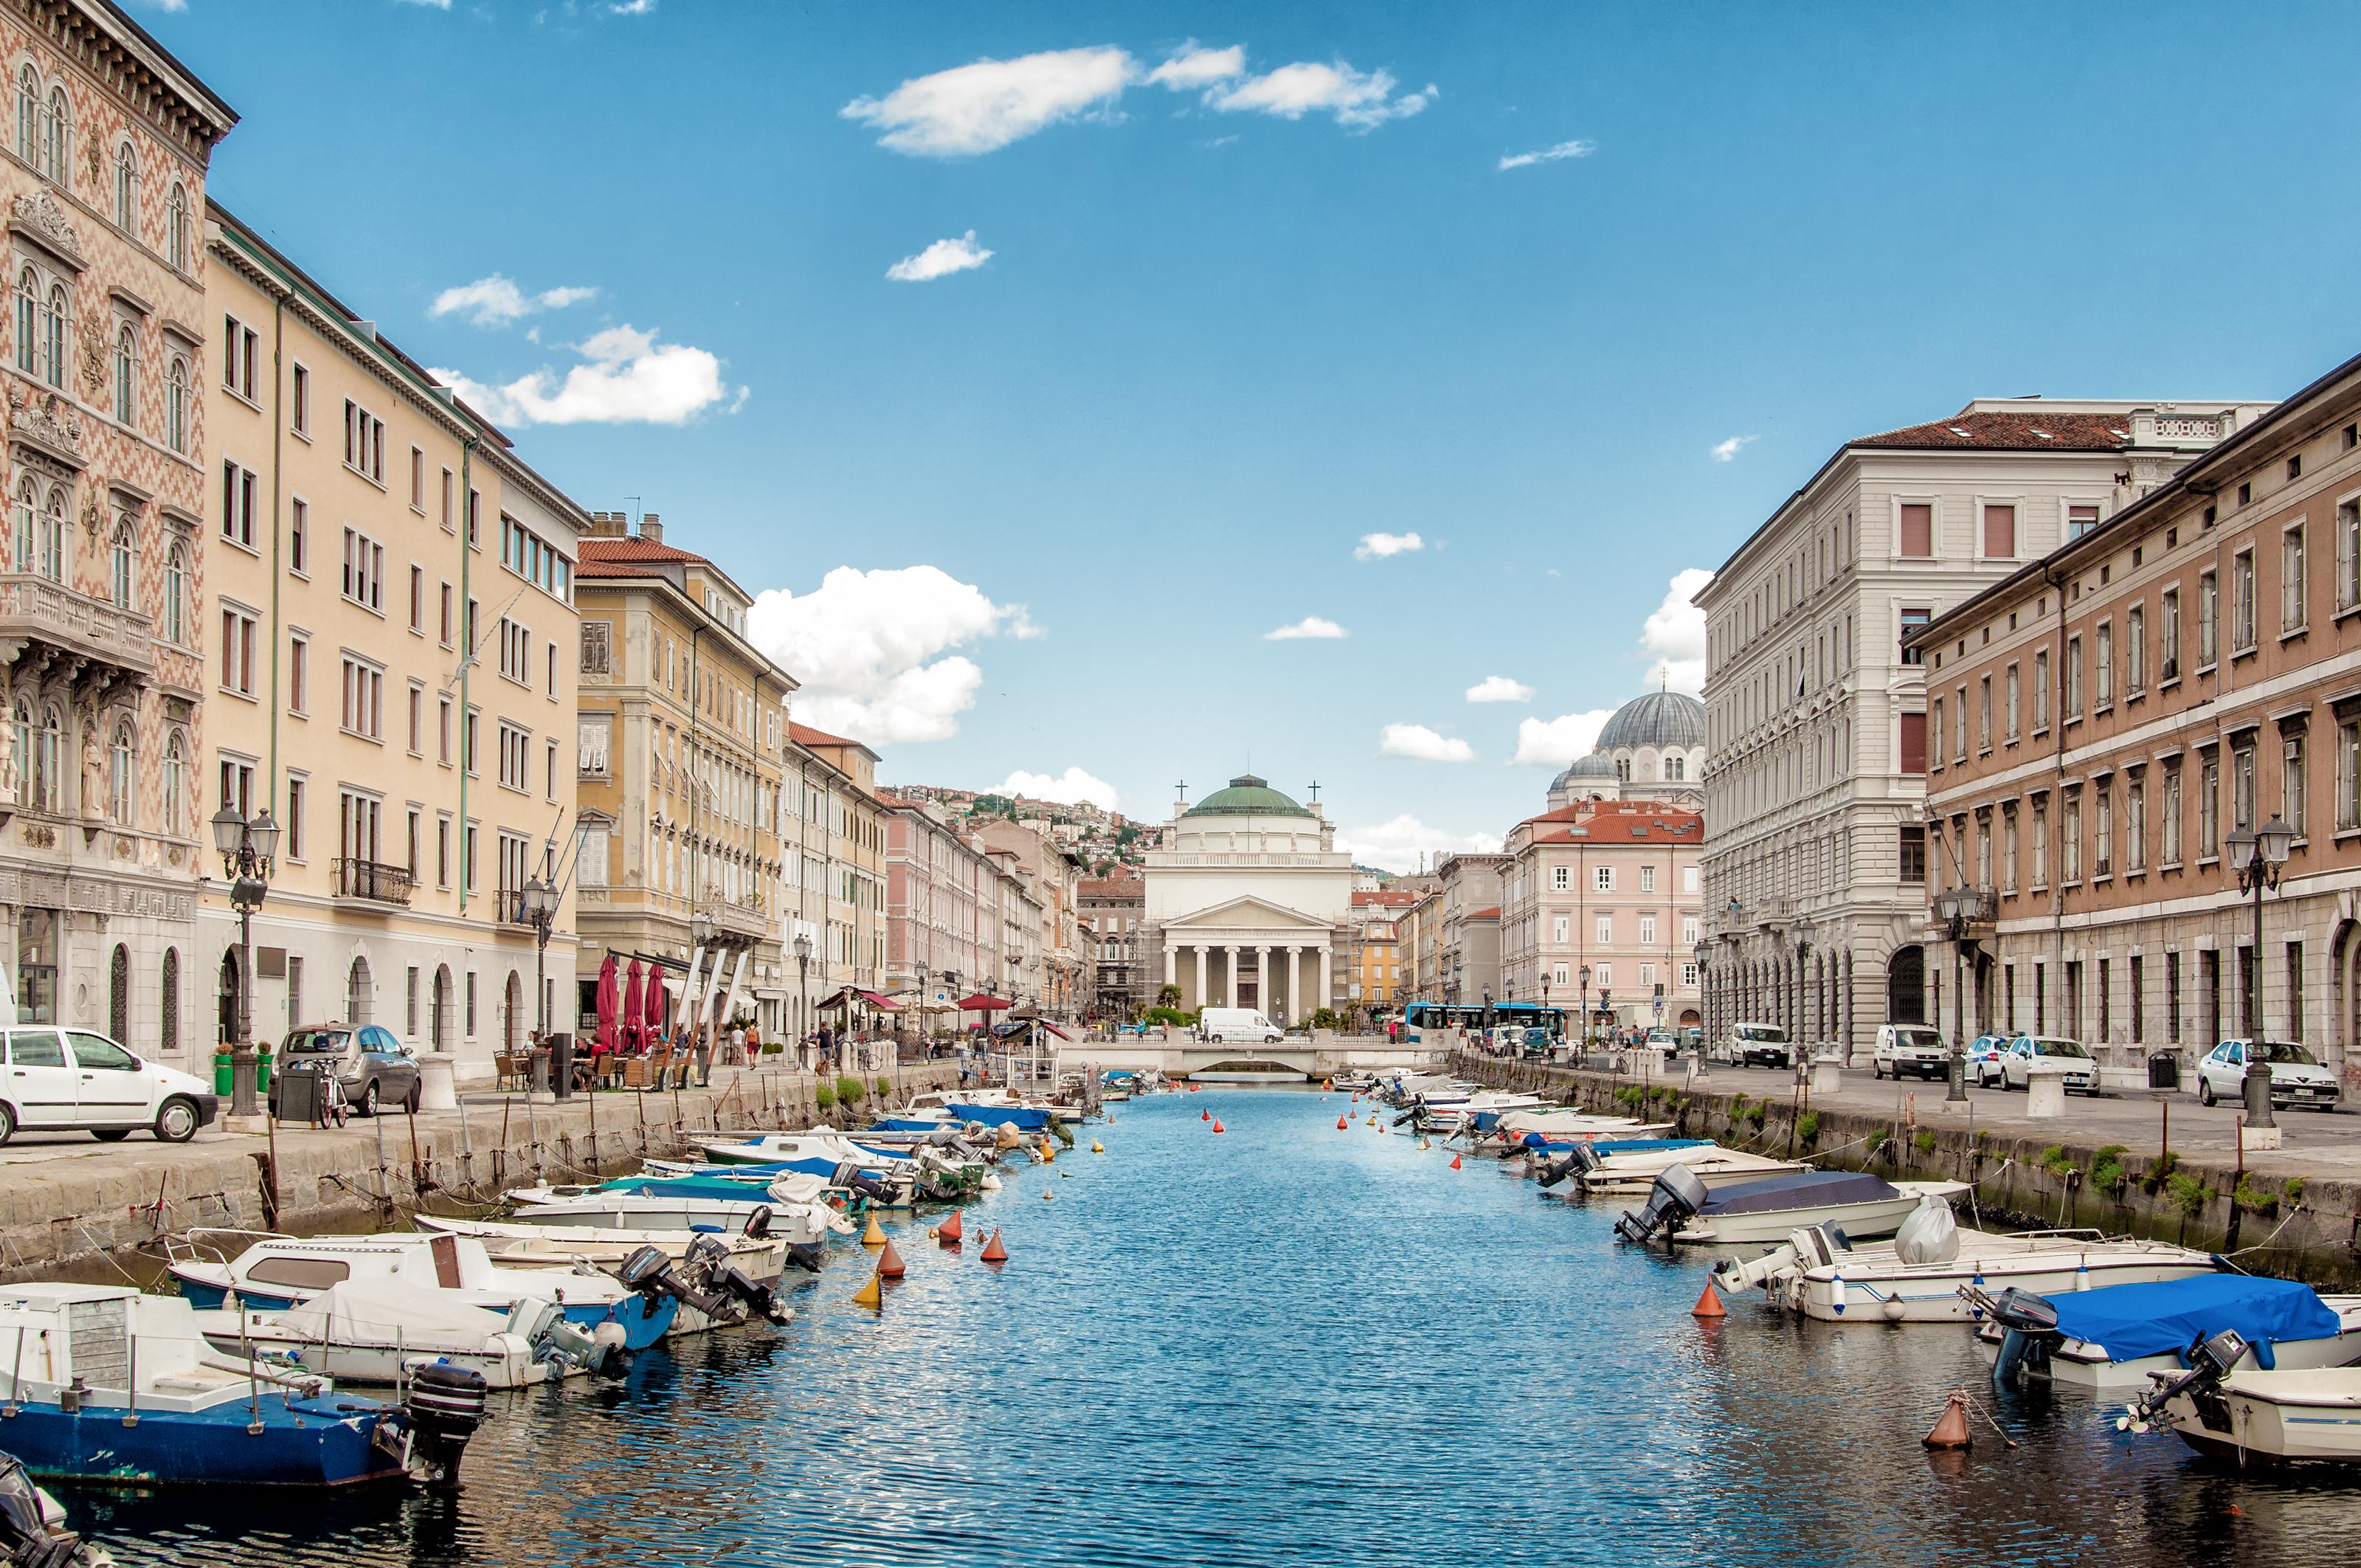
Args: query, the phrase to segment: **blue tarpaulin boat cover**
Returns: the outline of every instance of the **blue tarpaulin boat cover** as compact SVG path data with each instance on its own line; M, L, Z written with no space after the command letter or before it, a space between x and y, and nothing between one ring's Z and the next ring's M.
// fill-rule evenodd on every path
M1838 1204L1865 1202L1899 1197L1897 1190L1882 1178L1863 1173L1817 1171L1771 1177L1757 1180L1728 1185L1716 1191L1699 1213L1705 1220L1719 1214L1753 1213Z
M1527 1149L1546 1152L1564 1153L1584 1142L1601 1154L1611 1152L1639 1152L1663 1149L1705 1146L1709 1140L1698 1139L1652 1138L1598 1140L1551 1139L1539 1133L1526 1133L1521 1139L1521 1146Z
M2057 1310L2059 1331L2070 1338L2103 1346L2116 1362L2184 1351L2196 1340L2233 1328L2251 1343L2276 1343L2335 1335L2342 1321L2310 1285L2220 1272L2160 1283L2111 1286L2080 1292L2062 1292L2047 1298Z

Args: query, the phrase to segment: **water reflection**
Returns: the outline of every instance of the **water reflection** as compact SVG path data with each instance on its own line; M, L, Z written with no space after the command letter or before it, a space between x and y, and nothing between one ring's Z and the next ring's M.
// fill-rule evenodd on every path
M1368 1564L1501 1559L1564 1563L2037 1563L2089 1556L2145 1564L2233 1554L2244 1564L2339 1560L2359 1500L2343 1484L2247 1479L2203 1470L2170 1439L2114 1433L2111 1408L2047 1393L1993 1398L1969 1336L1951 1328L1783 1322L1741 1301L1716 1324L1691 1319L1704 1265L1613 1248L1609 1207L1553 1203L1484 1161L1455 1172L1405 1136L1335 1131L1334 1099L1234 1090L1132 1103L1102 1135L1112 1152L1020 1172L970 1220L971 1245L952 1254L907 1226L896 1237L911 1270L875 1315L848 1303L865 1273L851 1256L797 1288L798 1321L785 1332L717 1334L642 1356L622 1379L500 1396L456 1496L263 1497L73 1492L74 1513L128 1564L412 1565L883 1564ZM2011 1451L1980 1418L1971 1453L1930 1456L1918 1441L1960 1385L2021 1443ZM991 1225L1006 1226L1013 1261L994 1271L975 1256ZM1210 1105L1229 1129L1216 1140L1196 1114Z

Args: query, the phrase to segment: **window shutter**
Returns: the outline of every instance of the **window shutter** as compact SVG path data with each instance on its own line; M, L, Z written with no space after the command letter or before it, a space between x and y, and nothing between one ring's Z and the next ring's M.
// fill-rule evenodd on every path
M1931 504L1910 503L1901 506L1901 554L1906 557L1931 557Z
M1927 770L1927 715L1923 713L1905 713L1900 716L1901 730L1901 772L1905 774L1923 774Z
M1990 558L2013 558L2015 554L2015 508L2011 505L1987 505L1983 510L1983 554Z

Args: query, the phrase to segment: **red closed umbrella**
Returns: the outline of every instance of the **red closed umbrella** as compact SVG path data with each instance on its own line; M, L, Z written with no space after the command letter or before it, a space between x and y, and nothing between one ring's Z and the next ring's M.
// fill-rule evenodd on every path
M640 961L634 957L629 963L624 982L620 1015L620 1036L624 1047L638 1053L645 1048L646 1038L642 1022L643 974Z
M610 1053L617 1048L618 1040L619 983L616 960L609 951L603 959L598 973L596 990L597 1031L593 1047L594 1054Z
M668 1014L668 1001L665 990L665 975L662 966L651 965L643 1005L643 1015L647 1038L652 1045L654 1034L664 1029Z

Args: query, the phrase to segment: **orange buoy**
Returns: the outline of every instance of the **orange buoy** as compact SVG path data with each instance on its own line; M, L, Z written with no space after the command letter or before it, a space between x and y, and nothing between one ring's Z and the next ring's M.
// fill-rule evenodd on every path
M906 1266L889 1239L884 1245L877 1256L876 1272L880 1277L887 1279L899 1279L906 1273Z
M1922 1441L1928 1449L1947 1450L1971 1448L1972 1435L1966 1417L1967 1397L1963 1392L1954 1391L1949 1397L1945 1409L1932 1429Z
M955 1210L951 1215L935 1233L939 1244L949 1246L958 1246L961 1241L963 1234L961 1212Z
M981 1260L989 1263L998 1263L1006 1261L1007 1255L999 1229L995 1228L981 1255Z
M1213 1131L1217 1134L1224 1133L1225 1128L1220 1120L1214 1119L1213 1125Z
M1455 1170L1462 1168L1462 1158L1455 1153L1450 1164L1450 1168Z
M1719 1297L1712 1277L1708 1275L1700 1297L1693 1309L1692 1316L1701 1320L1727 1317L1727 1310Z
M1347 1130L1348 1124L1347 1118L1340 1114L1336 1125L1338 1130Z
M873 1274L872 1278L857 1290L851 1299L853 1305L877 1310L882 1308L882 1288L878 1275Z

